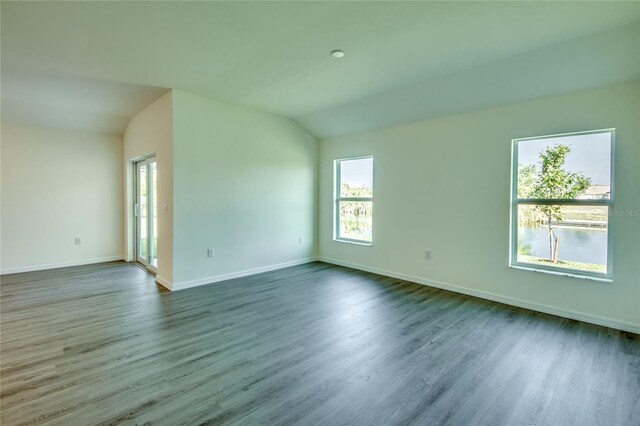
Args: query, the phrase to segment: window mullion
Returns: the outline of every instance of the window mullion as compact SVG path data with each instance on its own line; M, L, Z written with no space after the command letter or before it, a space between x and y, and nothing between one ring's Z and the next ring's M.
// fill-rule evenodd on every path
M361 202L372 202L372 197L340 197L339 196L338 201L342 201Z
M603 199L599 200L595 199L531 199L521 199L519 198L514 200L514 203L518 205L573 205L596 206L612 206L612 200L608 199Z

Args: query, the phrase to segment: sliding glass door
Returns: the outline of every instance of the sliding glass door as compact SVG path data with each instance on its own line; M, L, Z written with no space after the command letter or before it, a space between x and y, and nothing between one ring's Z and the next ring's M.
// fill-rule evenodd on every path
M155 157L150 157L146 159L135 163L136 174L135 191L136 196L135 203L136 229L136 260L147 268L155 272L157 267L157 165Z

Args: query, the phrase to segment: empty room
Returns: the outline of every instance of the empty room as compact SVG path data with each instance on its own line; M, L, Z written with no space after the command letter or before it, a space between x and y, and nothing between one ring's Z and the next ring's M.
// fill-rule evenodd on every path
M218 424L223 425L640 425L640 1L103 1L1 1L0 274L0 423L4 425Z

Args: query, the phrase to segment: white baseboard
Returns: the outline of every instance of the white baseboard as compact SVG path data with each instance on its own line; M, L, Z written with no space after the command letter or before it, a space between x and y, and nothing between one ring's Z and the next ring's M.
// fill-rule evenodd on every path
M323 262L347 267L390 277L438 288L506 304L554 315L612 328L640 334L640 324L637 324L575 311L524 300L475 289L400 273L354 263L346 262L340 260L322 257L316 259Z
M203 278L195 280L187 281L166 285L156 279L159 283L171 290L175 291L218 282L257 274L293 266L309 263L317 260L316 258L312 257L271 265L235 272L213 276Z
M35 265L22 267L6 268L0 270L0 275L19 273L61 268L99 263L122 260L125 258L122 254L117 256L113 256L98 258L81 260L61 262L56 263Z
M172 290L172 283L168 280L156 274L155 280L156 282L164 287L169 290Z

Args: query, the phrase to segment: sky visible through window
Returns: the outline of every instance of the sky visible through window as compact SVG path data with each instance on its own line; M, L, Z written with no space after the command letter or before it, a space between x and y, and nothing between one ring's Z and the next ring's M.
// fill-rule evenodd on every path
M591 178L591 185L610 185L611 133L604 133L564 136L552 138L522 141L518 145L518 163L523 165L538 164L540 153L548 146L554 146L558 144L563 144L570 147L571 151L567 156L565 166L566 170Z
M352 187L362 187L371 188L373 180L373 158L365 158L359 159L342 161L341 172L341 180L343 184L348 184Z

